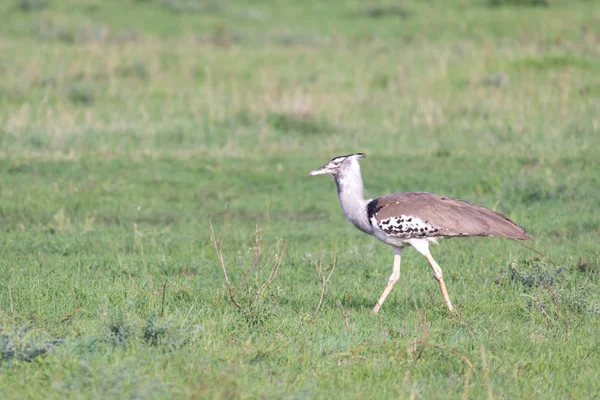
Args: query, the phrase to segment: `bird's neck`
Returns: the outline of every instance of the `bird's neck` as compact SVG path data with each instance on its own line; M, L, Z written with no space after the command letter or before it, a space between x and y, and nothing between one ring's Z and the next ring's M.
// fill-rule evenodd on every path
M338 195L343 213L350 222L356 227L365 233L372 234L373 230L368 218L367 211L367 202L364 198L364 188L360 168L358 162L335 178L338 191Z

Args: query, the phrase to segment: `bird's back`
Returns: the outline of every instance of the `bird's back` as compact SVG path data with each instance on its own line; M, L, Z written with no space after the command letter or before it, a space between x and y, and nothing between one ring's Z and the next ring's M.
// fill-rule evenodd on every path
M524 229L502 214L484 207L475 205L465 201L425 192L407 192L387 195L371 200L368 204L368 219L381 229L394 236L407 237L445 237L468 236L492 236L526 240L530 240ZM421 224L415 231L413 218ZM391 229L390 225L395 225L397 229Z

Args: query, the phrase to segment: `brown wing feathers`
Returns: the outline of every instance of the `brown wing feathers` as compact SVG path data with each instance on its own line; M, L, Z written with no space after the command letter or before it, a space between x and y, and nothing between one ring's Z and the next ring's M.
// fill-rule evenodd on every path
M460 200L425 192L408 192L383 196L370 202L368 206L369 219L375 218L378 222L403 215L408 217L417 218L439 230L426 236L492 236L526 240L532 239L526 234L524 229L503 215L495 211Z

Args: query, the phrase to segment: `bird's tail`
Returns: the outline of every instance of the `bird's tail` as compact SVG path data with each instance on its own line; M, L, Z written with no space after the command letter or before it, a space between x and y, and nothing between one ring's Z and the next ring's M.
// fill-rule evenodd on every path
M486 209L484 210L489 214L486 222L490 224L490 233L494 236L499 237L503 237L511 239L526 240L533 240L526 232L525 229L501 213L492 210Z

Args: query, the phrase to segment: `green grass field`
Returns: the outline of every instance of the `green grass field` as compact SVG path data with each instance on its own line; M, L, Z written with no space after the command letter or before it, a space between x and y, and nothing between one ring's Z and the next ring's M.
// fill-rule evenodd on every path
M0 5L0 399L62 399L273 398L296 399L598 398L600 391L600 68L600 9L595 1L472 0L384 1L3 0ZM396 191L429 191L463 199L501 211L525 227L536 240L531 244L554 261L555 265L511 241L499 239L454 239L431 249L443 270L457 313L448 313L426 260L413 250L404 252L400 281L377 316L370 311L391 274L391 248L351 227L340 211L334 183L327 177L307 178L306 173L339 154L367 152L362 168L369 198ZM242 312L230 300L222 269L210 240L208 212L219 236L223 233L222 254ZM322 278L336 265L323 293ZM269 283L269 275L283 256L278 273ZM230 211L225 232L222 228L227 205ZM257 242L262 254L256 263Z

